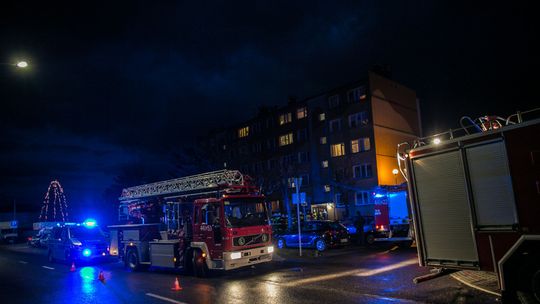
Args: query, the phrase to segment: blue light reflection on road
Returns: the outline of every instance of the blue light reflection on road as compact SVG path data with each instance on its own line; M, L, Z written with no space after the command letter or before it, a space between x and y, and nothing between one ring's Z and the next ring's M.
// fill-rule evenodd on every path
M84 294L91 294L95 293L96 289L95 285L97 276L97 270L93 267L84 267L80 269L79 274L81 278L81 288Z

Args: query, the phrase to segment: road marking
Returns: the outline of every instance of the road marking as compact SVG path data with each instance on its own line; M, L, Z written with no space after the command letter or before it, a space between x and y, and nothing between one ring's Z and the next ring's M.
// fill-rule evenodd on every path
M42 266L43 268L51 270L52 270L56 269L51 267L46 266Z
M418 263L417 259L411 259L399 263L393 264L379 268L371 270L367 269L358 269L340 272L332 274L322 275L304 279L294 281L283 284L285 286L289 287L293 287L301 285L315 282L329 280L349 276L370 276L378 274L403 267L404 267Z
M24 261L19 261L19 263L24 264L28 264L28 262Z
M166 301L171 303L182 304L187 304L187 303L179 301L169 298L161 296L151 293L146 293L146 295L152 297Z

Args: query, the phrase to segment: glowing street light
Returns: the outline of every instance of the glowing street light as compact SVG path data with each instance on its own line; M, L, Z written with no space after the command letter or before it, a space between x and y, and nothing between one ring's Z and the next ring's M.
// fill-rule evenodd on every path
M20 61L16 63L16 66L20 68L26 68L28 65L29 64L25 61Z
M398 169L394 168L392 171L393 176L394 174L395 181L395 185L397 185L397 176L399 172Z
M441 143L441 139L437 137L438 138L434 138L433 143L433 144L437 145Z

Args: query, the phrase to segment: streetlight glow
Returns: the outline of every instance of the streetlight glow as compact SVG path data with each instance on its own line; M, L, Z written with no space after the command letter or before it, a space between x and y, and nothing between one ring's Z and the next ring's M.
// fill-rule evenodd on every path
M21 61L17 62L16 66L20 68L26 68L28 65L29 64L25 61Z
M441 139L440 138L436 138L433 140L433 144L437 145L441 143Z

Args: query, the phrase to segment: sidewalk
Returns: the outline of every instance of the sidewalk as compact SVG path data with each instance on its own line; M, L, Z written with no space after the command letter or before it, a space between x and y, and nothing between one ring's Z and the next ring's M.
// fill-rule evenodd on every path
M501 296L496 274L492 272L478 271L467 270L463 270L451 274L450 276L462 283L473 288L498 296Z

